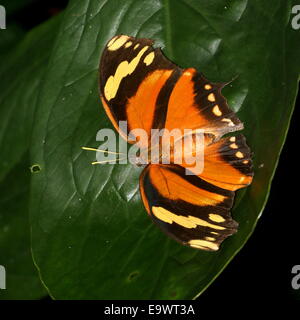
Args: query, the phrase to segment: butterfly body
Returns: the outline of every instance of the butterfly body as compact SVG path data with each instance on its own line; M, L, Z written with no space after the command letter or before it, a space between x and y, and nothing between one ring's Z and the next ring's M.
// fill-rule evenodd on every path
M144 168L140 177L140 194L146 210L154 222L167 234L182 244L208 251L216 251L224 239L237 231L238 224L231 217L230 212L233 202L235 191L250 184L253 176L251 153L243 135L221 138L225 134L243 129L243 125L236 115L228 106L226 100L221 93L224 84L211 83L194 68L182 69L165 57L160 49L152 47L153 41L149 39L139 39L123 35L113 37L107 44L100 60L100 93L103 106L112 123L121 136L130 143L135 143L139 150L139 156L131 156L132 162ZM125 130L119 124L126 121L129 130ZM191 160L197 160L200 166L194 166Z

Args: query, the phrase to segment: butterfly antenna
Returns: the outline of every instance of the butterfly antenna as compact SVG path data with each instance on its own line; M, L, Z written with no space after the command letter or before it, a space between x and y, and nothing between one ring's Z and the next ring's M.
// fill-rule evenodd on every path
M226 86L229 84L230 84L237 79L240 75L238 74L236 75L230 80L226 82L222 82L221 84L221 88L225 87Z
M92 151L100 152L109 154L113 154L117 155L122 154L126 155L123 153L115 152L111 151L98 149L94 148L86 147L82 147L83 150Z
M93 165L106 163L110 162L114 162L119 160L123 160L127 158L119 158L117 159L105 160L101 161L97 161L90 163Z

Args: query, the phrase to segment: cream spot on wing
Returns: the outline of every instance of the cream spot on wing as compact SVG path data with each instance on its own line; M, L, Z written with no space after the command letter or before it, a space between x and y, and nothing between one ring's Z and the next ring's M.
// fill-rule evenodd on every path
M212 86L208 84L207 84L203 87L207 90L213 89L212 88Z
M104 94L107 100L109 101L115 97L119 88L122 79L131 74L132 74L138 65L142 56L148 48L148 46L145 46L137 55L130 63L126 60L121 62L117 68L115 74L109 77L105 85L104 90Z
M245 160L241 163L246 164L250 163L249 162L248 160Z
M169 211L162 207L157 207L153 206L152 209L153 214L159 219L167 223L171 224L174 222L186 228L195 228L198 226L211 227L209 228L220 230L224 230L225 228L208 222L199 218L192 216L183 216L175 214Z
M108 45L108 50L113 51L114 51L118 49L123 46L123 44L130 38L127 36L124 35L120 36L120 37L116 39L111 43L111 40ZM112 41L114 39L113 37Z
M116 36L114 37L108 42L107 47L111 46L118 37L119 36Z
M188 242L190 246L196 248L206 250L213 250L215 251L219 249L219 246L216 244L209 241L197 239L193 239Z
M127 43L126 41L125 48L126 48L130 47L132 44L131 40L130 42L129 40Z
M215 105L212 110L213 113L217 116L221 116L222 114L222 112L220 110L218 105Z
M240 184L241 183L245 180L245 177L243 175L239 180Z
M230 148L234 149L238 149L238 147L236 143L232 143L231 145L230 143Z
M138 43L134 46L134 50L136 50L138 48L140 44Z
M215 95L212 93L210 93L207 98L209 100L207 101L214 102L215 102Z
M239 152L235 152L237 153L235 154L237 158L243 158L244 156L242 152L238 151Z
M236 141L236 137L232 136L234 137L230 137L229 141L231 142L235 142ZM224 119L223 118L223 120L224 120Z
M234 124L231 119L225 118L224 117L221 121L229 123L228 124L228 126L234 126Z
M210 241L215 241L216 239L217 238L209 237L205 237L205 240Z
M213 231L212 230L211 234L218 235L218 233Z
M151 64L153 62L155 55L155 54L153 51L151 52L144 58L144 62L147 66Z
M224 222L225 220L223 217L217 214L209 214L209 219L215 222Z
M226 228L213 224L212 224L202 219L192 216L188 216L190 220L194 221L197 225L201 226L208 227L219 230L223 230Z

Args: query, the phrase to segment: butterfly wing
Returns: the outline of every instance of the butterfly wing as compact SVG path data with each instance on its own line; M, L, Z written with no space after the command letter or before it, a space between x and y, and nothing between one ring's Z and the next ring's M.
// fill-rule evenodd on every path
M236 232L238 224L231 217L230 211L236 190L248 186L252 181L253 173L251 153L244 136L240 135L223 138L213 143L205 145L203 150L204 156L204 163L202 172L195 172L194 165L184 162L179 165L174 164L166 165L148 165L144 170L140 178L140 188L143 201L149 215L160 228L179 242L199 249L213 251L217 250L224 239Z
M183 69L180 77L174 86L171 93L166 110L166 122L162 125L170 131L178 127L181 129L193 129L201 128L205 133L213 136L213 140L217 140L224 134L242 129L243 125L234 112L229 108L225 98L221 93L221 90L225 84L219 83L211 83L200 73L193 68Z
M252 182L253 176L253 169L250 148L247 146L245 137L241 134L234 136L229 136L218 140L213 143L206 144L203 149L204 162L203 169L199 172L195 171L195 166L189 158L189 155L181 160L181 165L202 179L212 184L221 188L233 191L247 186ZM202 156L201 154L196 156Z
M160 50L152 47L153 42L148 39L138 39L120 34L109 41L102 56L100 64L100 92L103 105L114 126L124 138L128 140L128 132L124 132L118 125L118 121L127 121L128 130L144 129L150 138L151 129L180 129L202 129L205 135L204 168L200 174L186 176L186 165L170 165L150 164L144 170L140 178L140 189L144 205L152 219L167 233L181 243L200 249L214 251L218 249L222 241L237 230L237 224L230 216L234 195L234 191L251 183L253 174L249 150L242 135L220 139L224 134L242 129L243 125L236 115L228 106L226 100L221 93L224 84L211 83L203 75L192 68L182 69L167 59Z
M180 130L201 128L207 133L217 138L228 132L242 129L243 125L233 112L229 108L225 99L220 92L224 84L211 83L203 75L192 68L185 69L180 68L165 57L159 48L154 49L152 39L140 39L123 35L119 35L111 39L106 46L101 58L99 70L100 77L99 81L101 100L108 116L121 135L127 140L128 132L124 132L118 125L119 121L127 121L128 131L135 129L143 129L150 135L150 129L166 129L171 130L175 128Z
M230 235L236 232L238 224L230 217L230 209L233 202L234 192L217 187L194 175L186 176L184 168L178 165L161 165L149 165L145 168L140 177L140 188L142 197L146 210L155 223L164 231L180 243L203 250L214 251L218 250L221 242Z
M144 129L150 137L150 131L157 116L157 109L160 101L164 102L167 98L164 93L172 83L176 80L174 75L177 71L178 67L164 57L161 51L152 47L153 41L149 39L138 39L124 35L120 35L111 39L108 43L102 55L99 70L100 78L99 82L101 99L107 114L115 127L124 138L127 139L129 131L136 129ZM124 132L119 126L119 121L127 121L127 126L128 132Z
M251 157L251 152L248 146L247 146L245 137L241 134L240 135L223 138L216 142L205 147L204 156L204 166L203 171L200 175L202 179L214 185L225 189L234 191L241 188L246 187L252 182L253 176L253 167Z

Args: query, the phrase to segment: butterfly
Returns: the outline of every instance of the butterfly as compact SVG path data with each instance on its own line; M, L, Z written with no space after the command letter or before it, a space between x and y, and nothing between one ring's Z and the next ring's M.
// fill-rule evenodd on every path
M253 180L253 169L250 150L246 143L245 137L241 134L223 137L225 134L243 129L243 124L229 107L221 92L225 83L212 83L194 68L182 69L165 57L160 48L153 48L153 39L137 38L125 35L117 35L107 42L101 58L99 70L99 83L101 100L107 115L120 135L129 142L128 135L119 125L119 121L126 121L130 130L141 128L150 135L152 129L191 129L193 134L200 128L203 133L203 169L200 174L187 174L187 170L193 171L186 160L179 164L174 162L178 141L182 144L184 134L171 144L170 163L161 163L162 155L145 166L139 178L140 194L145 208L152 220L167 234L182 244L195 248L208 251L217 251L224 239L237 231L238 223L232 219L230 212L236 190L248 186ZM147 156L152 149L160 150L160 146L154 146L150 137L142 149ZM186 147L194 147L195 134Z

